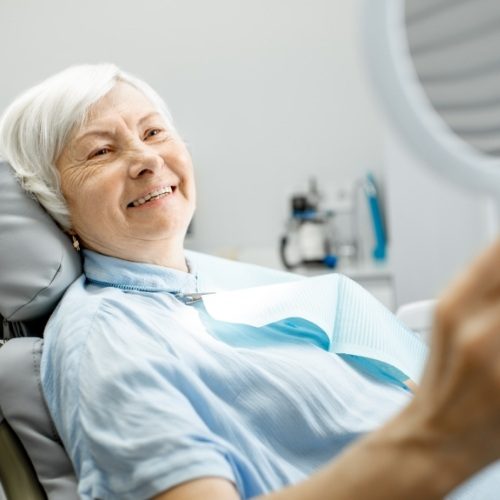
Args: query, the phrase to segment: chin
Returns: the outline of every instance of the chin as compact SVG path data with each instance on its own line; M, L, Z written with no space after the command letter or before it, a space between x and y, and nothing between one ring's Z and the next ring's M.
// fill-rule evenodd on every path
M145 232L144 234L139 237L142 239L152 241L158 241L162 240L166 242L179 240L183 241L186 235L187 231L187 226L183 225L173 226L171 224L167 227L160 227L156 226L155 228Z

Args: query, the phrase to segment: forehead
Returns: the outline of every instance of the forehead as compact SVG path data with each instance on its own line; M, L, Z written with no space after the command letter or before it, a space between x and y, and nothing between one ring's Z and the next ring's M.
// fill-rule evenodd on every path
M118 118L131 118L143 116L152 112L159 111L143 93L129 84L124 82L118 82L108 93L91 106L82 128L86 128L98 121L112 120Z

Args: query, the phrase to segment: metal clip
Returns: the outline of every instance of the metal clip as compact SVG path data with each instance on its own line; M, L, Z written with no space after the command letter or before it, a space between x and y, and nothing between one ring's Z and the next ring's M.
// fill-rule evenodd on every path
M177 296L182 300L183 300L186 305L191 305L200 300L201 300L204 295L215 294L216 292L199 292L195 293L178 293Z

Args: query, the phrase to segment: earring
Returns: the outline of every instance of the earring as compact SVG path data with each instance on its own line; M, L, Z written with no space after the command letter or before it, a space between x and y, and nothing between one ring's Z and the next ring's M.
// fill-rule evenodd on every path
M80 245L79 241L75 235L72 235L72 245L78 253L80 250Z

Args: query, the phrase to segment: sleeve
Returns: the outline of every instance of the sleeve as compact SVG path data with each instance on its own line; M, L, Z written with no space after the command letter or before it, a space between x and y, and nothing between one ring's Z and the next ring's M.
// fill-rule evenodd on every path
M80 492L84 497L129 499L148 498L188 480L210 476L222 477L236 483L233 470L227 457L223 440L213 434L195 409L203 406L202 386L196 376L177 359L174 354L141 331L141 325L134 325L123 311L113 309L113 313L102 310L94 318L92 332L86 344L79 368L79 405L76 426L80 428Z

